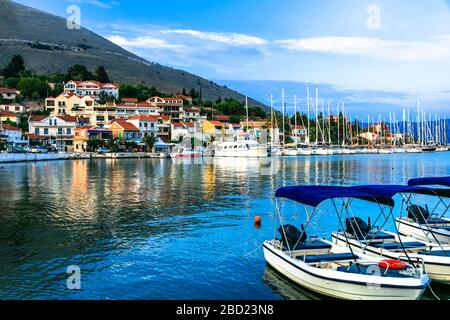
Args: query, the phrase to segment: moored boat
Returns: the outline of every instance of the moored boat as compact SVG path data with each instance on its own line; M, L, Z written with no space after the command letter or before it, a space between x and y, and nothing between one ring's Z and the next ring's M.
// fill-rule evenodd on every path
M317 208L323 201L343 198L348 199L358 199L384 203L384 199L377 199L366 193L354 191L344 187L289 187L279 189L276 193L277 199L289 199L314 208L312 215L307 213L307 222L306 227L302 227L302 231L291 225L283 225L280 210L278 214L281 226L278 230L282 238L264 242L264 255L267 263L280 273L296 283L308 289L321 294L340 299L365 300L376 300L397 299L402 300L419 299L430 282L428 275L420 268L405 263L398 269L389 268L388 263L379 259L362 254L357 255L350 249L333 243L321 238L307 237L306 231ZM340 215L336 211L338 220Z
M418 194L425 195L433 195L435 191L431 189L420 187L394 186L375 185L377 186L366 186L350 187L353 190L370 194L374 197L382 197L392 199L392 205L382 209L377 217L375 221L381 221L382 226L372 226L370 222L366 223L360 218L352 216L346 220L345 229L333 234L332 237L335 244L349 247L356 252L382 257L388 259L394 259L418 265L424 265L426 271L433 280L444 283L450 283L450 247L439 243L433 243L429 241L420 241L412 237L402 236L398 230L394 233L382 229L388 222L389 217L395 222L393 214L393 197L398 194L405 195L407 206L411 206L410 195Z
M434 185L442 187L448 187L445 189L433 189L433 196L439 198L440 207L435 206L431 213L427 204L421 205L416 205L408 207L408 213L405 217L401 217L396 220L398 229L401 234L408 235L423 241L429 241L437 243L450 244L450 219L445 217L450 207L445 203L445 199L449 197L450 189L450 177L440 177L436 178L422 178L412 179L407 183L411 186L430 186ZM437 214L436 210L443 210Z
M260 145L256 140L254 140L250 134L243 134L236 136L234 141L227 142L223 142L216 144L214 152L215 157L247 158L264 158L269 156L268 148Z

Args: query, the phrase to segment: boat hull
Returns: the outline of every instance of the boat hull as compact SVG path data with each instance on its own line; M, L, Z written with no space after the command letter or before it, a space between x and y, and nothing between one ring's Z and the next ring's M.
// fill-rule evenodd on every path
M438 240L439 243L449 245L450 243L450 232L445 230L440 229L432 228L428 231L426 228L420 227L418 223L411 222L404 219L396 219L397 228L402 235L409 236L413 237L419 240L429 242L429 241L437 243Z
M266 149L261 148L259 149L248 150L238 151L239 150L233 151L215 151L215 157L234 158L266 158L270 155Z
M264 254L266 261L270 266L289 279L297 284L310 290L332 298L351 300L417 300L422 296L427 284L420 279L409 279L409 285L389 286L385 286L375 285L369 282L359 281L353 281L358 277L364 277L364 276L353 274L351 275L336 271L314 268L300 261L292 259L278 250L274 250L270 245L264 244ZM342 273L341 279L332 279L337 275L330 275L333 273L338 274Z
M417 259L423 259L425 270L432 280L438 282L446 284L450 284L450 257L442 257L421 255L412 253L408 253L408 255L414 262ZM409 261L404 252L394 252L381 249L377 249L372 247L364 249L359 243L353 240L349 240L355 253L361 253L376 257L382 257L388 259L401 260L409 263ZM332 236L334 244L344 247L348 247L345 237L334 234Z

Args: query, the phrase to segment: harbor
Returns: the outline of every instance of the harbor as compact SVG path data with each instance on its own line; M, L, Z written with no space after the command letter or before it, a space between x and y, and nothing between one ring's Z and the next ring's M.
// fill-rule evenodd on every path
M301 185L329 185L346 186L370 184L406 184L411 177L447 175L450 169L447 153L313 156L296 158L242 159L235 161L225 158L183 159L102 159L6 164L0 168L0 193L9 200L0 202L2 232L0 298L6 299L267 299L330 299L296 285L266 265L261 246L264 241L273 238L276 210L275 191L282 187ZM339 229L331 205L326 204L317 211L318 219L311 222L308 233L331 240L331 234ZM78 265L83 273L81 290L67 290L66 276L67 266ZM441 299L449 299L447 287L432 282L433 293ZM299 227L305 221L301 217L294 217L289 221ZM435 300L434 294L426 290L422 299ZM294 203L286 208L297 211L303 207ZM356 205L353 210L363 213L364 204ZM261 225L254 225L255 216L261 217ZM392 225L386 225L386 229L392 231ZM361 217L367 220L367 212Z

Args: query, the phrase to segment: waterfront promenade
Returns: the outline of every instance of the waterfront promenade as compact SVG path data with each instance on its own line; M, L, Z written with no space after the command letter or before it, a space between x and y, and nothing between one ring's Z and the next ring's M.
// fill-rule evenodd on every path
M157 158L156 154L148 153L108 153L104 154L92 153L49 153L45 154L39 153L22 153L18 154L12 153L0 153L0 163L7 163L30 162L46 161L61 160L67 160L90 159L130 159Z

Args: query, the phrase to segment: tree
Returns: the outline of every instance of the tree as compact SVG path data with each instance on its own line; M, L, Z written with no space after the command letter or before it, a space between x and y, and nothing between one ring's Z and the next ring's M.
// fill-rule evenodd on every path
M90 72L89 72L87 68L83 65L82 65L77 64L70 67L69 68L65 77L65 81L75 80L79 80L83 81L95 79L95 76Z
M96 69L95 74L96 72L96 77L97 81L101 82L102 83L110 83L111 81L108 75L104 66L100 66Z
M86 141L87 143L88 149L90 152L94 152L100 147L104 146L105 144L103 140L97 139L90 139Z
M154 146L156 143L156 137L152 135L146 135L142 140L142 141L147 147L149 153L153 152Z
M3 75L5 78L18 77L19 73L25 71L24 58L20 55L14 55L11 60L11 61L6 67L3 71Z
M37 77L27 77L21 79L18 83L18 88L21 92L21 95L25 98L35 100L46 97L48 88L46 81L44 81Z

